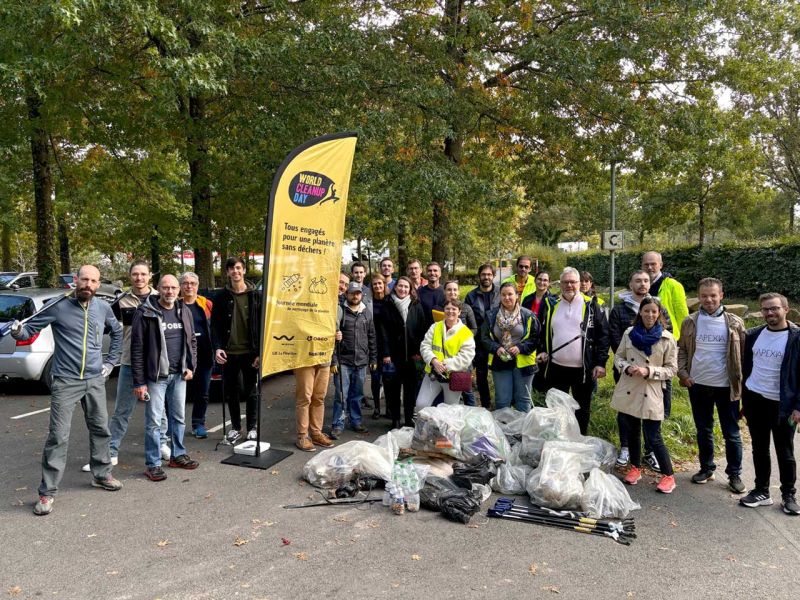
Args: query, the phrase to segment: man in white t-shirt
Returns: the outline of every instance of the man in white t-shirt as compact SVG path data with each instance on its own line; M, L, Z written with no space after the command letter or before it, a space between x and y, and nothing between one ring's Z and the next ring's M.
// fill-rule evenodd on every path
M698 292L701 305L699 311L683 319L678 346L678 375L681 385L688 389L697 435L700 469L691 479L693 483L702 484L715 479L714 444L713 430L714 424L714 407L716 406L724 439L727 465L726 470L731 491L738 494L744 493L745 487L741 479L742 443L738 422L742 380L741 358L745 337L744 323L741 318L725 310L721 303L724 295L722 281L714 278L706 278L699 281Z
M774 443L779 470L783 511L790 515L800 515L800 507L795 500L796 464L794 456L794 437L800 418L800 402L798 381L800 381L800 328L787 320L788 304L786 297L776 293L765 293L758 300L767 325L747 330L742 364L744 386L743 395L743 410L750 431L755 472L755 485L749 494L740 500L741 505L749 507L772 505L769 488L771 469L770 436Z

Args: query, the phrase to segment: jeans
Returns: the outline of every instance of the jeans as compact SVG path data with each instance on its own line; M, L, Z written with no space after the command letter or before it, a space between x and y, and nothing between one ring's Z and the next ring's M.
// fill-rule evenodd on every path
M661 421L642 419L637 418L631 415L625 414L628 425L630 447L629 445L631 464L637 468L641 468L641 449L640 432L643 431L647 446L651 448L658 462L662 475L673 475L673 466L667 449L661 434Z
M161 423L166 406L168 406L170 438L172 445L172 454L173 458L186 454L186 450L183 443L185 424L185 410L186 382L182 378L182 373L175 373L163 378L159 378L157 382L147 381L147 388L150 398L145 407L145 461L147 467L161 466Z
M774 444L779 470L781 494L795 494L796 470L796 463L794 455L794 444L795 428L789 425L786 417L779 418L779 402L770 400L745 388L743 392L743 409L752 441L752 450L755 473L755 490L768 493L771 473L770 435Z
M341 397L337 398L339 383L336 383L337 393L334 398L332 428L343 429L345 421L345 406L351 428L360 425L362 421L361 402L364 396L363 392L367 367L357 367L340 364L339 373L334 376L341 380L341 395L346 399L343 404Z
M697 432L697 440L701 471L715 471L713 425L714 427L714 407L716 406L725 443L727 466L725 472L730 476L741 474L742 456L742 440L738 423L739 407L739 401L730 401L730 387L713 387L695 383L688 390L692 411Z
M55 496L65 468L72 418L75 406L80 402L84 410L85 421L90 435L90 464L93 477L97 479L105 479L111 472L109 445L110 437L106 405L105 378L99 377L83 380L55 377L53 382L48 436L44 448L42 459L42 477L38 491L40 496Z
M568 367L556 364L551 361L547 366L546 380L548 389L554 387L569 394L571 388L573 398L577 401L580 407L575 413L582 436L587 434L590 417L591 404L595 381L589 372L584 380L584 367Z
M192 410L192 428L195 429L199 426L205 426L205 417L209 399L209 393L212 370L212 365L206 366L198 366L193 375L193 377L188 384L187 399L191 399L193 403Z
M492 402L488 378L489 369L488 364L488 354L476 350L476 354L473 362L476 372L476 382L482 408L490 409Z
M115 403L115 410L109 424L111 436L110 447L110 452L111 456L118 456L121 443L126 434L130 417L138 402L133 393L133 388L132 369L130 365L121 365L119 370Z
M247 354L236 355L228 354L226 362L223 366L223 378L225 398L230 414L232 430L241 430L241 415L240 402L243 398L246 403L246 423L248 431L256 428L256 416L258 397L257 381L258 377L258 370L252 365L257 355Z
M492 371L495 390L495 410L509 407L513 404L516 409L522 412L528 412L531 408L531 390L533 375L523 376L519 368L513 368L505 370Z

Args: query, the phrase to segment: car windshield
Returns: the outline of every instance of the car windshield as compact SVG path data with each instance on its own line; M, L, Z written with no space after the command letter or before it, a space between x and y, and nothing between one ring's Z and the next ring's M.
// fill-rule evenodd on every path
M22 296L0 295L0 322L6 322L14 320L21 320L33 314L34 310L34 306L33 302L30 298Z
M17 273L12 273L10 274L0 274L0 285L6 285L16 277L17 277Z

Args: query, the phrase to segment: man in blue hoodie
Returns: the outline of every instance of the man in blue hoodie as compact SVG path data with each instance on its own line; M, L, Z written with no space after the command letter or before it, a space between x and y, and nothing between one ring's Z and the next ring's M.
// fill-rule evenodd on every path
M106 403L105 380L119 360L122 342L122 327L114 316L108 304L94 297L100 283L100 271L92 265L84 265L79 269L74 297L54 300L54 305L24 324L15 321L11 329L12 336L20 341L29 339L51 324L55 345L52 367L53 379L49 431L42 458L42 477L38 492L39 498L32 511L37 515L47 515L52 511L53 501L65 469L72 416L76 405L80 402L84 409L86 422L90 436L90 466L93 477L92 486L111 491L118 491L123 485L111 475L111 461L109 451L110 436ZM105 363L102 354L103 333L107 326L110 330L111 343Z

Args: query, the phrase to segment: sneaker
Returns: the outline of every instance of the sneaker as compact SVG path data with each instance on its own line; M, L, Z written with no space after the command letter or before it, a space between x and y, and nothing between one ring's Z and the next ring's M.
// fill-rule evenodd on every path
M745 497L741 498L739 502L742 506L754 508L760 506L768 506L773 504L773 501L770 496L769 492L765 492L756 490L751 490Z
M629 448L625 447L621 447L617 457L616 464L621 467L627 465L630 460Z
M660 473L661 472L659 464L653 452L651 452L644 456L643 461L646 466L656 473Z
M173 458L169 461L168 466L172 468L180 468L188 470L192 470L197 468L199 466L199 462L190 458L188 454L184 454Z
M323 447L333 447L334 445L333 441L325 434L321 432L317 434L311 434L310 438L312 443L315 445Z
M736 475L730 475L728 486L731 491L735 493L740 494L744 493L746 489L742 481L740 476Z
M152 481L161 481L166 480L167 476L161 466L155 466L153 467L148 467L144 473L146 477Z
M204 425L200 425L192 430L192 434L198 439L204 439L208 437L208 431Z
M235 429L230 429L226 435L226 440L231 444L235 444L236 440L237 442L241 436L239 431Z
M38 500L35 504L33 510L34 514L41 516L49 514L52 510L53 506L54 498L50 496L39 496Z
M302 451L310 452L314 452L317 450L311 440L306 437L298 437L295 445Z
M379 409L375 409L372 415L372 419L375 420L377 420L381 418L381 413Z
M81 470L83 472L91 472L91 468L90 463L89 463L82 465ZM116 456L112 456L111 455L110 460L112 466L116 466L118 463L118 457Z
M343 428L339 427L333 427L330 431L330 433L328 434L330 438L336 440L341 436L343 432Z
M352 426L352 430L358 433L363 433L361 434L367 433L369 432L367 428L362 424L359 423L359 424Z
M670 475L664 475L656 486L657 491L665 494L669 494L673 492L676 486L675 480L674 476Z
M247 436L247 440L256 440L257 438L257 431L254 427L254 429L249 430Z
M696 484L704 484L715 479L715 473L712 471L708 471L700 470L691 477L691 481Z
M781 506L784 513L795 516L800 514L800 507L796 502L794 494L783 494L782 499Z
M626 484L631 485L635 485L641 480L642 476L640 468L634 467L636 466L631 466L623 480Z
M94 487L100 488L109 491L117 491L123 488L123 484L119 480L115 479L112 475L109 475L105 478L93 478L91 485Z
M160 451L162 460L166 460L166 461L170 460L171 456L171 451L170 447L166 444L162 444L160 448Z

